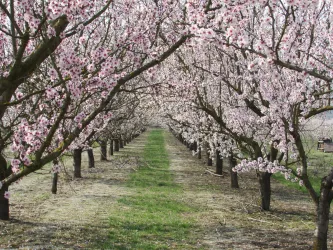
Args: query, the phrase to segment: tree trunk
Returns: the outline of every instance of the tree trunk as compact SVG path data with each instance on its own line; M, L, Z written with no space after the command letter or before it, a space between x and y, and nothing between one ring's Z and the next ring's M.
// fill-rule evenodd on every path
M123 140L123 145L125 148L126 144L126 140L127 139Z
M216 151L216 174L221 175L223 174L223 161L220 156L220 153L217 149Z
M212 166L213 164L212 158L209 156L208 155L207 166Z
M6 191L8 191L8 186L5 185L4 184L0 190L0 220L9 220L9 200L5 198L4 197ZM3 155L1 153L0 155L0 181L3 180L8 177L11 173L11 167L7 167L7 162Z
M124 148L123 141L124 140L119 140L119 148Z
M196 141L193 143L193 149L196 153L198 149L198 145Z
M53 173L52 176L53 176L52 181L52 186L51 190L52 194L57 194L57 190L58 178L59 177L57 172L55 173ZM53 165L58 165L59 162L58 159L54 159L53 161Z
M205 143L205 146L207 158L207 166L212 166L213 164L210 151L210 147L209 147L208 143Z
M265 172L261 172L259 173L258 173L260 188L261 202L261 206L262 210L267 211L271 210L270 209L271 188L270 180L271 174L272 173Z
M330 205L332 201L333 196L332 185L332 180L327 181L327 177L324 177L322 180L320 193L320 197L318 206L317 211L317 222L315 236L313 249L316 250L327 250L327 238L329 223Z
M114 155L113 154L114 149L113 146L113 140L110 140L109 151L110 156Z
M0 220L9 220L9 200L4 197L6 191L8 191L8 186L3 185L1 189L0 190Z
M198 150L198 159L202 159L202 155L201 148L199 145Z
M114 151L117 152L119 152L119 147L120 149L119 145L119 141L117 138L115 141L115 147Z
M100 149L101 153L100 158L101 161L106 161L107 159L107 144L106 140L101 140L100 143Z
M91 148L87 150L89 164L89 168L95 168L95 162L94 158L93 149Z
M230 155L228 158L229 162L229 168L231 180L231 188L239 188L238 180L238 176L236 171L235 173L232 169L236 166L237 163L236 160L233 156L234 155Z
M74 149L73 157L74 159L74 178L82 178L81 173L81 165L82 149L80 148L78 149Z
M52 187L51 190L52 194L57 194L57 190L58 178L58 173L53 173L52 183Z

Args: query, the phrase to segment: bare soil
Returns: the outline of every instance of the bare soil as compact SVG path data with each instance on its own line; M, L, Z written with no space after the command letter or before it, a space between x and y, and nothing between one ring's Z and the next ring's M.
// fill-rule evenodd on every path
M133 190L124 185L130 173L136 170L140 161L139 155L143 153L143 148L149 133L144 133L104 163L99 160L99 148L94 149L96 164L96 169L88 169L87 155L84 151L82 179L72 180L72 162L69 158L65 163L66 171L61 172L58 194L53 196L50 191L51 187L51 175L49 171L49 167L25 178L18 184L12 186L10 190L12 194L11 202L11 220L6 222L0 220L0 249L92 249L95 242L101 242L107 239L109 230L108 220L113 210L120 206L116 203L118 198L124 196L132 194ZM315 227L315 222L314 206L306 194L287 188L272 179L272 210L268 212L261 212L259 205L259 189L254 173L240 175L240 190L230 189L230 177L226 170L228 166L224 166L225 173L223 177L218 177L208 173L204 160L199 160L183 145L173 137L170 133L166 132L166 142L172 171L175 177L175 181L183 187L183 194L182 201L199 208L196 212L183 216L189 216L197 222L197 235L202 235L197 240L197 247L207 249L311 249L312 240ZM329 248L333 248L332 237L329 237ZM208 169L214 173L214 168ZM329 232L333 229L331 224Z

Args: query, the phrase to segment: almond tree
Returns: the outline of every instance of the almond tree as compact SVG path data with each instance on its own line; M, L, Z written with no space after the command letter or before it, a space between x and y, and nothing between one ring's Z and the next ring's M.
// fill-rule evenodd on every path
M301 133L305 121L318 114L328 111L333 109L331 103L332 65L332 1L309 1L259 1L255 3L251 1L230 1L223 5L210 1L205 7L206 18L210 19L211 27L215 31L216 45L223 52L233 48L236 54L234 60L243 67L246 62L248 70L246 88L239 89L233 88L237 92L242 92L241 96L249 99L251 110L264 119L268 119L275 148L285 155L284 164L288 165L291 159L299 160L301 167L296 171L292 171L306 188L317 207L317 228L314 243L314 249L327 249L327 235L329 215L329 208L333 197L332 184L333 172L323 177L320 194L316 193L308 176L308 162ZM262 164L259 159L249 168L256 168ZM246 163L241 167L246 167Z
M0 86L1 105L0 109L1 121L1 152L9 145L14 156L11 160L1 156L0 173L0 219L9 219L8 199L4 198L10 184L35 171L59 157L65 151L78 146L94 129L91 123L96 118L103 118L110 102L123 86L147 70L152 69L168 57L190 37L183 24L177 20L186 20L182 5L178 2L93 1L30 1L12 1L0 2L2 25L0 32L3 44L0 53L2 60ZM6 160L10 160L9 167Z

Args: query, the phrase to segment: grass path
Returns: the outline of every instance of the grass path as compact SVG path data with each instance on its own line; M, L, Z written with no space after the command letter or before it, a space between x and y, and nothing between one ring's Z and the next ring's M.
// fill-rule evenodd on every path
M240 177L240 190L230 189L228 174L222 178L213 176L205 172L206 167L204 162L199 160L168 132L160 129L154 129L146 132L111 157L111 161L99 162L99 150L95 148L96 169L87 169L88 161L84 153L82 179L73 180L64 173L61 175L58 195L50 194L51 176L46 168L25 178L17 185L11 187L12 196L11 203L11 220L7 222L0 221L0 249L134 249L275 249L310 249L314 227L314 207L307 195L297 190L286 187L272 179L272 212L261 212L259 205L259 191L254 173L245 174ZM65 166L70 176L72 161L68 161ZM333 248L333 242L329 240L329 247ZM333 231L332 224L329 232Z
M169 169L169 157L165 147L164 136L164 131L160 129L151 131L144 149L143 161L137 172L131 174L130 178L127 182L127 187L133 190L132 195L128 195L123 197L118 200L118 206L113 207L112 215L110 218L110 223L111 229L109 241L101 247L111 249L187 249L198 248L195 231L195 222L190 215L198 210L196 208L185 203L181 200L183 193L182 187L175 183L173 174Z

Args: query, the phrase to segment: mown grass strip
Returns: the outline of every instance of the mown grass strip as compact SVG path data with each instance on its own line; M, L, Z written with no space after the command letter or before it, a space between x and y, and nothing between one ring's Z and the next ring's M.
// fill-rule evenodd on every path
M102 248L117 249L190 249L195 245L195 240L191 236L191 232L195 226L193 219L189 218L188 214L197 210L179 201L182 190L180 185L175 184L172 174L169 170L169 161L167 152L165 146L163 130L152 130L144 149L144 166L141 166L137 172L131 174L127 186L134 189L136 194L131 196L124 197L118 200L118 209L114 211L110 219L110 234L108 242Z
M318 143L317 139L308 136L308 137L303 138L303 140L306 150L308 158L308 173L310 181L315 191L319 194L320 190L321 183L321 179L329 173L332 165L333 165L333 153L326 153L317 150L317 143ZM301 191L304 193L309 193L304 186L300 186L298 182L292 182L285 179L283 175L279 174L274 174L272 177L288 187L296 189ZM293 168L296 169L296 167L294 164Z
M298 190L299 190L304 193L308 193L307 189L303 186L301 186L300 187L299 182L294 182L285 179L284 175L280 174L281 173L277 173L271 176L275 179L284 185L290 188L292 188ZM320 190L320 182L321 178L312 176L309 177L314 189L318 194Z

